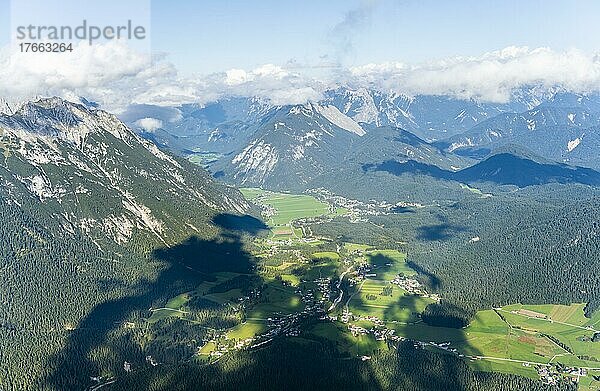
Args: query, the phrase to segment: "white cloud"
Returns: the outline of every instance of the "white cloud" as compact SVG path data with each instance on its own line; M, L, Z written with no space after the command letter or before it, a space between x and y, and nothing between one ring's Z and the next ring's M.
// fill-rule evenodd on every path
M281 80L291 75L284 68L271 64L266 64L253 70L253 74L259 77L271 77L275 79Z
M472 98L486 101L505 102L510 98L512 92L519 87L536 84L546 87L560 86L575 92L587 92L600 90L600 59L575 49L564 52L556 52L547 48L530 49L525 47L510 47L499 51L490 52L478 57L456 57L414 66L400 63L369 64L351 69L351 74L355 82L389 90L411 94L445 94L461 98Z
M163 126L163 122L160 120L153 118L143 118L136 121L135 124L141 128L149 132L153 132L158 129L159 129Z
M362 2L355 8L348 11L340 22L335 25L329 33L329 38L334 47L335 62L342 63L345 58L354 51L354 39L359 35L361 30L371 21L374 10L378 4L378 0L362 0Z
M230 86L238 85L242 84L251 80L251 76L245 70L239 69L231 69L231 70L226 71L225 85L226 84Z
M409 94L446 94L461 98L473 98L486 101L505 102L517 87L536 84L547 87L560 86L575 92L600 91L600 58L577 50L558 52L545 48L510 47L475 57L454 57L422 64L392 63L368 64L331 74L322 74L323 79L304 73L309 71L297 68L268 64L249 70L235 69L203 76L183 76L164 58L135 52L123 43L113 41L105 44L89 45L85 43L74 46L73 53L37 54L12 52L5 48L0 53L0 96L14 101L22 97L58 95L71 99L80 96L100 103L103 108L122 114L129 106L175 106L186 103L204 104L226 96L255 96L271 100L273 104L297 104L320 99L326 89L341 84L372 87L383 90ZM159 115L148 114L137 116L135 120L146 117L162 121L170 121L182 113L166 112Z
M202 76L186 77L180 75L175 67L164 58L136 52L117 40L104 44L89 45L85 43L75 44L72 53L42 54L22 53L4 48L0 53L0 97L6 97L13 101L31 97L56 95L72 100L80 96L99 103L108 110L121 113L132 105L175 106L185 103L205 104L225 96L256 96L272 100L274 104L302 103L320 98L323 87L321 82L288 71L281 66L266 64L251 70L233 69L220 73Z
M5 48L0 55L0 95L14 98L43 95L74 96L82 96L101 103L110 110L116 110L136 101L139 97L157 102L173 102L179 100L187 92L177 77L177 73L173 66L164 62L154 62L149 55L133 51L123 43L113 41L108 43L91 45L82 42L73 46L73 52L57 53L23 53Z
M322 93L316 90L312 87L300 87L296 88L285 88L273 91L269 94L269 98L274 105L298 104L302 104L311 101L317 101L322 99Z
M177 122L183 118L182 112L178 109L173 107L160 106L143 104L130 104L119 116L122 120L128 123L134 123L139 120L146 118L150 118L158 120L164 124L165 122L170 123Z

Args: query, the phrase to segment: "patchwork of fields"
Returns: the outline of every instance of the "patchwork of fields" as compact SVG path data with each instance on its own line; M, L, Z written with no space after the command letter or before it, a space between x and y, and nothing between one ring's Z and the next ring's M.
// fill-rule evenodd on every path
M198 353L198 358L213 360L230 350L244 346L259 346L278 335L326 338L336 343L340 350L354 356L370 355L375 349L386 348L386 339L408 339L419 342L425 348L462 357L479 370L513 373L533 378L569 377L579 378L580 390L597 389L600 385L593 376L600 376L600 340L600 312L590 319L584 316L584 304L560 305L530 305L516 304L478 312L467 328L457 329L430 326L421 321L421 314L429 304L440 300L418 283L417 274L406 262L406 254L394 249L379 249L360 243L335 243L324 238L318 239L303 235L300 219L332 216L341 212L310 196L276 193L255 189L243 189L244 196L262 206L272 234L266 239L257 239L257 276L248 276L240 286L236 273L218 273L213 281L204 283L194 291L183 293L167 302L164 308L153 309L149 321L154 323L170 316L193 322L193 301L232 306L232 327L216 330L213 338L203 344ZM322 320L305 327L303 322L312 317L318 317Z

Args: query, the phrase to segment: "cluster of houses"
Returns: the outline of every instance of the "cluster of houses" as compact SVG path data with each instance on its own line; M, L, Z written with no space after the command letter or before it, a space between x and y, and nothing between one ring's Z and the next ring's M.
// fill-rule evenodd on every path
M427 293L423 287L421 283L419 283L416 279L407 277L401 274L395 276L395 278L390 283L396 285L404 290L409 293L412 294L425 296Z
M573 380L573 382L578 383L580 377L584 377L588 375L586 368L568 367L561 364L557 363L558 364L546 365L540 365L536 366L537 371L539 376L542 381L550 385L556 385L565 375Z
M312 194L316 198L329 204L336 208L338 207L345 208L348 212L351 222L364 222L368 221L368 216L377 216L393 214L400 210L408 208L420 208L425 207L419 203L405 202L400 202L393 204L383 201L370 200L366 202L350 199L334 194L325 188L309 189L307 193Z
M381 341L389 340L396 341L402 339L402 337L395 336L395 330L388 329L383 327L373 327L369 329L353 324L348 324L348 329L351 334L355 337L362 335L372 334L376 340Z
M324 278L319 278L313 281L317 285L320 292L322 296L322 301L326 301L325 300L330 298L331 294L331 278L329 277L322 277Z

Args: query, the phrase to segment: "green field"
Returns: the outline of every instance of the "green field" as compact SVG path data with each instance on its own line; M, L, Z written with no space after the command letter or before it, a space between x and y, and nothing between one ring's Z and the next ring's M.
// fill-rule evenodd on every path
M262 293L262 301L254 306L248 313L248 318L266 318L274 314L288 314L303 310L303 305L299 296L294 293L295 289L292 287L285 287L274 281L267 284Z
M364 252L373 247L365 244L351 243L344 243L344 249L349 252L358 251Z
M209 165L219 160L223 156L217 153L195 150L190 154L186 157L190 162L195 164L206 168Z
M331 277L335 277L339 268L339 261L329 258L325 258L317 263L310 266L304 275L304 279L309 280L314 280L320 278Z
M261 320L253 319L249 319L244 323L237 326L231 329L226 335L227 339L241 340L245 340L253 337L265 331L266 329L266 325L265 321Z
M341 258L337 252L333 252L329 251L330 252L316 252L311 255L312 259L319 261L328 260L337 261Z
M418 316L425 308L430 303L434 302L434 300L420 296L408 295L406 291L394 285L382 281L366 280L360 286L357 294L353 295L348 304L348 308L353 314L364 317L373 316L385 321L412 322L418 321Z
M339 295L338 277L344 273L347 285L332 314L338 320L313 323L300 337L318 342L320 337L335 341L340 350L353 356L370 355L374 350L387 348L385 342L376 340L372 330L390 329L398 336L422 342L427 349L444 351L448 354L460 354L470 365L479 370L511 373L534 378L538 377L536 365L560 364L588 368L592 374L600 374L600 342L592 342L592 338L600 326L600 312L589 319L584 316L585 304L559 305L528 305L516 304L478 312L467 328L457 329L429 326L422 321L421 314L428 305L436 301L418 288L421 295L410 294L403 288L390 282L398 275L409 277L417 275L406 262L406 255L398 250L382 249L359 243L333 243L325 238L315 239L292 222L305 218L331 215L340 212L310 196L270 192L259 189L242 189L244 196L255 203L267 206L267 222L276 241L257 238L257 263L260 267L260 296L245 308L243 322L222 332L220 337L204 345L199 352L199 356L208 356L217 351L223 352L268 330L268 318L285 316L302 311L305 307L299 292L313 290L315 300L327 297L323 305L326 310ZM180 294L153 311L148 321L154 323L171 316L185 320L192 300L199 298L218 305L234 305L243 295L241 288L218 290L214 288L239 276L233 273L216 273L214 281L205 282L193 291ZM588 376L581 379L581 389L593 389L600 384ZM365 334L349 332L350 325L370 330ZM324 284L331 290L328 296L318 291ZM398 284L407 283L401 279Z
M434 333L429 326L419 324L408 327L398 327L398 333L409 338L439 342L449 342L462 353L483 358L472 362L475 367L482 370L491 370L518 374L535 378L537 374L533 367L536 364L560 363L569 366L589 368L600 368L600 342L592 342L591 338L595 331L587 328L596 325L600 316L596 314L591 320L583 316L584 304L562 305L525 305L517 304L506 306L500 309L480 311L468 327L462 330L436 328ZM531 362L531 366L524 366L521 361ZM514 362L501 360L514 360Z
M188 303L195 298L199 298L221 305L234 301L242 295L240 289L232 289L224 292L210 293L210 289L239 275L235 273L224 272L213 274L214 281L207 281L198 286L195 290L181 294L168 300L166 304L161 308L151 309L151 316L147 319L151 323L155 323L168 317L185 318L185 315L189 313Z
M299 285L300 283L300 279L298 276L290 274L282 274L281 277L283 281L285 281L295 287Z
M373 279L385 281L390 281L397 275L401 273L407 276L411 276L417 274L406 262L406 254L400 252L396 250L373 250L365 252L366 261L373 267L373 271L376 275Z
M499 311L513 328L517 327L524 332L539 336L543 334L552 336L564 346L564 348L553 342L554 347L553 353L562 355L555 358L554 362L560 362L572 366L600 368L600 342L592 342L591 338L598 329L597 324L600 316L597 312L592 319L585 318L583 312L584 304L574 304L570 306L558 305L539 306L523 305L508 306ZM542 313L547 318L538 318ZM599 360L594 362L591 358Z
M247 199L253 202L273 208L274 214L266 218L267 224L272 228L289 225L292 221L303 218L317 217L330 214L330 206L308 195L298 195L272 192L260 189L252 188L239 189Z

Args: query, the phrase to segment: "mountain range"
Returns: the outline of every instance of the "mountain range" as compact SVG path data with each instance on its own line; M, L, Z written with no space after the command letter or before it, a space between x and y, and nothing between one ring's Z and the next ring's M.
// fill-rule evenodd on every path
M154 355L187 360L216 328L228 328L240 321L236 301L220 306L207 302L190 324L169 317L153 324L158 309L188 314L188 306L168 307L201 287L230 289L258 268L241 233L249 220L253 234L267 227L259 221L243 215L256 211L234 186L257 187L297 193L322 188L337 196L397 207L409 214L377 214L363 224L333 218L334 235L370 235L369 240L382 239L390 228L396 232L387 242L397 244L410 232L415 232L427 249L412 256L422 265L444 271L440 265L464 265L469 270L495 270L498 264L507 265L506 258L480 269L478 254L469 253L469 263L451 262L463 258L465 243L474 244L508 220L519 226L524 215L548 210L548 217L559 206L543 204L547 192L562 201L574 195L586 198L600 187L600 173L591 168L566 164L533 145L515 143L524 132L516 125L535 127L526 131L546 136L549 127L589 132L597 126L594 100L581 99L577 112L571 100L554 97L558 103L541 103L518 114L500 113L447 140L431 141L393 123L360 121L358 106L347 108L331 101L272 107L258 99L233 98L208 109L194 106L157 108L137 107L143 113L154 110L154 122L131 116L128 124L90 102L75 103L51 97L24 103L0 115L0 282L6 288L0 291L0 309L0 352L11 352L9 376L15 378L17 362L31 378L63 390L98 381L96 375L109 385L113 376L106 366L119 369L119 377L127 376L127 363L154 368ZM571 233L592 232L581 240L558 234L563 251L553 275L562 275L570 259L593 259L597 224L583 217L598 204L593 198L553 229L556 234L572 219L583 221ZM451 145L470 132L486 128L488 122L500 124L504 142L487 145L487 138L476 139L488 152L477 155ZM515 237L509 229L500 242L486 250L489 259L514 247L503 239ZM450 98L428 100L443 106L437 113L450 112ZM529 249L529 228L518 234L518 243ZM446 269L446 281L462 281L463 269L455 275ZM227 279L239 272L240 276L221 284L215 273ZM581 290L559 299L585 297ZM541 261L530 273L534 276L546 264ZM589 147L585 139L571 150ZM501 216L503 207L515 211L509 216ZM334 243L322 242L323 249L333 249ZM452 232L461 232L444 247ZM472 287L460 285L461 292L473 291ZM465 219L472 224L468 229L461 225ZM581 156L589 167L594 161ZM0 367L0 377L8 376Z
M23 103L19 108L0 115L0 282L0 355L5 362L19 363L19 369L1 369L2 385L18 384L15 389L83 389L90 381L90 376L102 371L93 365L85 367L86 346L101 346L113 326L118 332L130 311L147 308L185 287L190 289L210 271L236 268L247 271L249 264L236 265L242 251L235 236L222 236L229 216L247 213L252 208L239 191L216 181L203 169L185 160L161 151L155 145L139 136L113 115L92 106L72 103L56 97ZM189 257L165 258L158 250L176 247L182 243L194 243L196 251ZM20 373L27 373L27 387L18 379ZM59 378L47 378L55 372ZM123 341L112 346L124 347Z
M220 179L234 184L295 191L323 187L361 198L374 197L369 190L376 184L381 198L415 196L430 187L441 188L450 198L461 197L460 183L487 182L498 186L513 185L520 187L553 183L575 183L596 186L596 172L591 170L600 168L600 159L595 152L600 144L600 94L585 95L570 93L561 89L532 88L515 91L512 101L499 104L457 99L445 96L408 96L365 89L338 88L327 92L323 101L303 105L269 106L267 101L255 98L232 98L192 110L188 106L177 108L183 119L163 122L164 126L152 131L140 130L141 134L162 147L201 163ZM336 181L336 175L343 175L345 181ZM197 130L190 132L192 122ZM419 199L427 198L426 190Z
M124 114L124 119L144 137L175 153L201 163L219 178L232 183L286 190L302 191L312 187L335 187L331 172L343 172L350 183L384 162L394 161L401 164L411 161L451 172L457 172L492 157L507 146L517 146L510 152L523 163L529 154L545 159L544 164L563 164L594 169L600 169L600 159L595 152L600 145L600 94L573 94L561 88L543 88L538 86L516 90L509 102L493 103L442 96L411 96L361 88L340 87L326 92L322 101L301 105L275 106L260 98L227 98L202 107L191 105L169 108L171 114L165 115L165 109L133 107ZM163 126L149 130L140 128L139 121L143 115L155 115L157 110L162 112L158 116ZM558 170L553 182L590 182L570 172ZM534 177L545 178L528 182L512 180L507 182L529 183L548 182L547 174L533 172ZM475 182L471 176L441 176L446 180ZM413 173L422 176L425 170L418 170ZM521 157L517 151L528 151ZM361 187L362 180L352 187ZM490 160L499 163L498 157Z
M176 158L162 152L153 144L137 135L114 116L104 111L68 102L56 97L26 103L11 115L0 115L0 145L3 155L0 161L0 177L3 185L0 189L4 202L16 206L33 217L43 220L49 218L68 232L82 234L96 241L110 240L116 243L127 243L137 231L164 243L172 243L189 231L191 225L202 227L207 221L182 223L184 215L206 216L208 210L226 210L242 212L249 206L238 192L215 181L204 171L184 160Z

